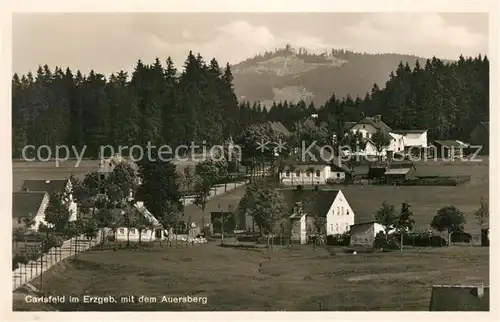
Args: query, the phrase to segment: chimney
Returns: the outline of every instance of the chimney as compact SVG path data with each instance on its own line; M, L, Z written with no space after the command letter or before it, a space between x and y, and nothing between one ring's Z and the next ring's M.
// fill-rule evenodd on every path
M482 298L484 295L484 285L482 282L477 288L477 294L478 298Z
M381 122L381 115L375 115L373 119L374 119L375 122Z

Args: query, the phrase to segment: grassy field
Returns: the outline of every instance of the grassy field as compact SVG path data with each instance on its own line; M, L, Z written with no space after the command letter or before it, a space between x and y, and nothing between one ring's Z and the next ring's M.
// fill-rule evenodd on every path
M14 293L13 310L41 310L124 311L153 310L157 311L200 310L321 310L345 310L428 310L432 284L469 284L480 283L489 284L489 271L488 248L454 246L450 248L412 249L390 252L352 255L344 253L341 248L317 248L315 252L308 244L281 251L277 246L273 252L263 249L224 248L212 243L184 248L149 247L141 250L95 251L80 254L77 259L58 265L43 276L43 290L46 295L103 296L112 295L120 303L120 297L133 295L137 298L142 295L159 299L163 296L198 296L207 298L207 304L144 303L126 304L79 304L39 305L26 303L22 294ZM40 284L39 278L32 283L39 288ZM262 266L259 272L259 262Z

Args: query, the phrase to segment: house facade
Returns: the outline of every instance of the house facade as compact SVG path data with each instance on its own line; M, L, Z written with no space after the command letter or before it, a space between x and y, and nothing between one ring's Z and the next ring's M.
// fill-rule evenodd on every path
M49 200L52 195L56 193L63 193L63 202L68 208L70 214L69 221L71 222L77 220L78 206L76 202L73 197L71 180L67 179L62 180L25 180L21 189L21 191L26 192L45 192L48 194Z
M133 227L128 228L124 226L118 227L116 231L115 237L117 241L127 241L127 240L135 242L141 240L141 242L147 242L151 241L160 240L167 236L168 234L163 227L159 221L152 215L144 205L143 202L137 202L132 206L138 210L139 215L143 216L149 224L149 227L139 232L139 229L137 227L131 228Z
M355 246L372 247L374 243L376 235L380 232L384 232L383 226L375 222L367 222L363 223L353 224L350 227L350 245Z
M345 233L349 231L350 225L354 224L355 215L353 211L341 190L326 189L322 190L316 189L279 189L278 191L282 194L285 204L289 207L291 214L290 219L298 221L300 229L300 243L306 243L309 234L316 234L316 228L312 223L313 218L318 217L324 217L326 221L324 231L327 235L335 235Z
M349 232L350 226L354 224L355 214L341 190L339 190L326 216L327 219L326 228L327 235L332 235L343 234Z
M330 180L341 182L345 180L346 176L346 169L342 167L342 163L340 158L335 158L331 149L327 149L314 145L315 146L307 147L307 151L303 151L303 155L293 154L285 161L285 165L283 169L279 174L280 181L284 186L293 185L324 185Z
M327 183L327 180L331 179L341 181L345 181L345 171L338 167L333 168L329 165L323 164L303 164L301 165L296 165L292 168L285 168L283 172L280 173L280 181L285 185L322 185Z
M13 219L13 228L24 227L27 229L38 231L40 224L49 225L45 220L45 210L49 202L49 196L47 192L43 192L37 191L33 192L29 191L21 191L12 193L12 203L13 207L12 211ZM25 227L23 218L27 217L33 219L33 223L30 227Z

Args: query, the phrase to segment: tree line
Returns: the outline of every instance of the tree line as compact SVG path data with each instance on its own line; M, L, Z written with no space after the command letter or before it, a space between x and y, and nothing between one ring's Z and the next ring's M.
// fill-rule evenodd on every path
M318 114L315 126L331 133L340 132L346 122L354 122L365 116L382 115L384 122L395 129L428 129L429 139L459 139L467 141L471 132L480 122L489 120L489 62L487 57L465 58L461 56L458 61L446 63L436 58L429 59L422 68L417 61L413 69L406 63L400 62L384 87L376 84L364 98L338 97L334 93L321 107L301 101L296 103L276 102L266 108L258 102L238 101L234 93L231 66L220 67L216 59L206 63L201 55L190 52L184 64L183 72L177 77L177 69L169 57L164 64L157 58L153 64L148 65L139 60L131 76L122 71L107 77L93 70L87 75L58 67L52 70L46 65L39 67L35 74L14 75L12 81L12 156L18 159L25 145L66 145L81 148L87 146L86 157L96 157L101 145L128 145L154 143L175 146L191 143L222 144L230 137L236 137L248 126L268 121L280 121L290 130L294 130L298 122L302 122L312 114Z

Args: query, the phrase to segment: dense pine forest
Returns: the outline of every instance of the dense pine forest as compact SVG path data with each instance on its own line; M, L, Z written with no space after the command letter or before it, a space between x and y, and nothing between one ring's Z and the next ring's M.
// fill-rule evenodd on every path
M276 102L269 108L262 107L258 102L238 101L234 92L231 65L220 66L215 58L208 62L200 55L189 52L180 75L169 57L163 62L158 58L150 65L138 60L131 76L121 71L107 77L93 70L88 75L58 67L40 66L35 74L14 75L12 81L12 157L19 158L24 145L70 145L78 148L87 145L86 156L96 156L101 145L128 145L154 143L175 146L193 141L200 145L204 140L207 145L218 144L241 133L244 128L252 124L268 121L280 121L290 129L299 121L314 113L318 113L318 121L326 123L356 121L362 117L380 114L387 124L396 129L429 129L429 138L468 140L470 133L479 122L489 120L489 62L487 57L461 57L455 62L445 62L436 58L428 59L423 66L417 60L413 68L407 61L394 67L387 84L375 84L364 97L339 97L334 94L321 106L304 103Z

